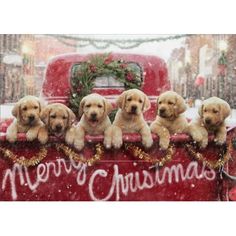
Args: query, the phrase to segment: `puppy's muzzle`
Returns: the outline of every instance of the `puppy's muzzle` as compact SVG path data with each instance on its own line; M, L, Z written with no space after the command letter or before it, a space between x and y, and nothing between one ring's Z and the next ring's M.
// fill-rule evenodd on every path
M60 132L62 131L62 126L58 124L58 125L55 126L55 131L59 133Z
M35 116L34 115L30 115L28 118L30 124L34 122L35 120Z
M160 108L159 110L159 114L161 117L165 117L165 115L166 109L164 108Z
M132 107L131 105L131 112L132 114L136 114L137 110L137 106L133 105Z
M90 116L91 121L97 121L97 114L96 113L92 113Z
M210 118L205 118L205 122L207 125L211 125L212 122Z

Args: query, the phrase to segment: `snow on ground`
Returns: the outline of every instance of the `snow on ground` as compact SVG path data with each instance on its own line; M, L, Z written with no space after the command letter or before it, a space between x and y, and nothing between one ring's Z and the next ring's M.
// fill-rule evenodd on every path
M0 120L2 119L9 118L13 117L11 113L11 112L13 105L14 104L2 104L4 105L0 105ZM198 117L198 106L197 106L193 108L188 108L186 112L185 113L186 117L190 119L194 119ZM236 109L233 109L231 115L231 116L226 119L226 124L229 126L236 126Z

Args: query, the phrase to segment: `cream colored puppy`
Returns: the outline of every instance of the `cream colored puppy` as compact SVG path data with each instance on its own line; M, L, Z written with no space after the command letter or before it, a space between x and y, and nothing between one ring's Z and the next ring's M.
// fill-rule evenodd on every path
M8 128L6 134L6 138L9 142L14 143L17 139L17 133L26 133L26 137L28 141L31 141L37 138L39 129L43 124L40 119L40 112L42 108L42 105L38 97L32 96L25 96L17 102L13 108L12 113L12 114L15 118L14 120Z
M162 93L157 99L158 110L157 111L157 116L154 122L153 121L150 127L152 132L158 135L159 137L159 144L161 148L161 149L165 150L168 148L170 140L170 135L172 134L186 132L187 130L188 123L186 118L185 117L182 113L187 109L184 99L179 95L175 92L171 91L169 91Z
M148 148L152 146L153 142L151 134L150 129L143 117L143 112L147 111L150 107L150 102L148 98L142 91L135 89L131 89L126 91L125 91L119 96L117 101L117 105L119 109L115 117L115 119L112 125L106 132L106 136L104 141L104 145L108 148L114 147L115 148L120 148L123 142L122 137L122 133L140 133L142 138L142 142L145 147Z
M80 121L77 126L72 129L68 134L66 138L67 143L74 146L77 150L82 150L84 146L84 142L85 134L94 135L104 135L105 130L111 125L110 118L109 120L108 114L113 110L112 104L99 94L93 93L83 98L80 104L79 112L80 116L82 116Z
M226 129L225 120L230 114L231 110L229 104L225 101L219 98L215 97L210 97L212 98L209 98L204 101L199 109L199 113L200 117L196 120L192 121L189 126L189 133L196 142L198 142L201 148L205 148L208 144L208 134L211 133L215 134L215 142L220 145L221 145L226 142L226 137L227 133Z
M72 124L76 118L74 113L66 106L60 103L54 103L47 105L42 111L40 115L41 119L44 123L44 126L40 128L38 136L39 141L43 144L44 144L48 141L49 135L53 135L58 137L67 135L67 134L72 126Z

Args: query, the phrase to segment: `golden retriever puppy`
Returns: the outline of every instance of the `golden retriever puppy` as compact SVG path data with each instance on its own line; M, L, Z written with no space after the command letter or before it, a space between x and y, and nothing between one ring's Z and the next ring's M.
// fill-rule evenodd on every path
M44 124L44 126L40 128L38 136L39 141L43 144L44 144L48 141L49 135L53 135L58 137L65 136L67 132L69 132L76 117L74 113L66 106L60 103L54 103L47 105L41 112L40 117Z
M141 91L137 89L131 89L126 91L125 91L118 97L117 101L117 105L119 108L115 117L114 121L112 125L105 133L104 144L106 148L111 148L112 146L115 148L120 148L123 142L122 137L122 133L140 133L142 138L142 143L146 148L150 148L153 143L151 132L149 127L143 117L143 112L147 111L150 107L150 102L147 96Z
M201 148L205 148L208 144L208 134L212 132L215 136L215 141L218 145L222 145L226 140L227 131L226 130L225 119L230 115L231 111L229 104L225 101L219 98L215 97L211 97L211 98L206 99L202 104L199 109L199 113L200 117L196 120L192 121L189 126L189 133L192 137L194 141L198 142Z
M72 129L69 134L66 138L67 143L74 146L77 150L82 150L84 146L84 138L86 134L93 135L104 135L105 130L111 125L110 118L109 120L108 114L113 110L112 104L99 94L93 93L83 98L80 104L79 115L82 116L80 121L77 126Z
M184 99L174 91L169 91L162 93L157 99L158 110L157 111L157 115L156 119L152 123L150 127L152 132L158 135L159 137L159 144L161 149L165 150L168 148L170 140L170 135L173 134L185 132L187 131L188 122L183 113L187 108Z
M15 118L14 120L8 128L6 134L6 138L9 142L14 143L17 139L17 133L26 133L26 137L28 141L31 141L37 138L39 129L43 124L40 119L40 114L42 107L42 105L38 97L32 96L25 96L17 102L13 108L12 113L12 114Z

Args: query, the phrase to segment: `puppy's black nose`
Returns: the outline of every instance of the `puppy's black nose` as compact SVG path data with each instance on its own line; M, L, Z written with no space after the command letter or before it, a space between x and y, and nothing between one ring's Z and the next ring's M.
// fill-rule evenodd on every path
M159 112L160 110L160 113L163 113L167 110L164 108L160 108Z
M62 127L61 125L56 125L56 131L61 131Z
M35 118L34 115L30 115L29 118L30 123L31 122L34 121Z
M206 118L205 120L206 124L211 124L211 119L210 118Z
M131 110L132 112L136 112L137 108L137 106L131 106Z
M92 113L91 116L92 119L96 119L97 115L96 113Z

